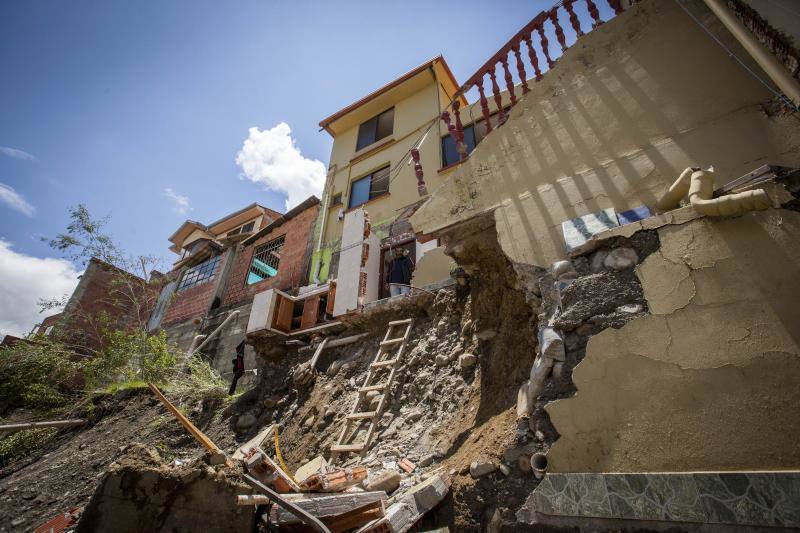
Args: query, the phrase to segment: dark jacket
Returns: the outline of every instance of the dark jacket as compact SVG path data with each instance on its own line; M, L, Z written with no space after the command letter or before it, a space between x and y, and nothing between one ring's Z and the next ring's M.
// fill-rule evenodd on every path
M389 283L405 284L406 285L410 284L411 279L414 266L411 260L408 256L401 256L393 259L390 264L388 278Z

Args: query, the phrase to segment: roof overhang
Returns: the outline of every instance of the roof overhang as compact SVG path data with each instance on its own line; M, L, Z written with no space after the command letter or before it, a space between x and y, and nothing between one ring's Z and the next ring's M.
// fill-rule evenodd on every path
M444 58L440 55L420 65L380 88L321 121L319 126L333 136L360 124L392 106L397 102L437 80L442 84L446 94L451 95L455 94L459 87L456 80Z
M265 208L256 203L253 203L210 224L209 225L209 231L214 235L219 235L224 233L265 213Z
M308 198L275 220L252 235L242 242L242 245L246 246L254 242L263 236L268 234L275 229L279 227L299 214L307 209L319 204L320 204L320 199L313 195Z
M172 250L178 252L180 245L194 230L198 229L202 231L208 231L209 228L199 222L191 220L186 220L173 235L168 238L178 250ZM170 247L171 251L174 247Z

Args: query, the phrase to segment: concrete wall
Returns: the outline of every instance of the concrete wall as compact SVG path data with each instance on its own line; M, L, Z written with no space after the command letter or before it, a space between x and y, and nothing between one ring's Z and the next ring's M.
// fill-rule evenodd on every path
M657 229L662 246L635 269L652 315L635 319L619 329L608 329L589 339L585 359L573 370L576 396L550 403L546 408L559 435L548 456L552 472L649 472L670 471L783 470L800 468L800 386L800 212L772 210L730 219L701 219Z
M713 165L723 183L766 163L800 166L800 130L796 119L771 102L773 96L688 17L676 2L645 0L581 38L511 111L508 123L492 132L411 219L416 231L429 234L482 213L494 211L502 249L512 260L544 266L565 255L560 223L572 218L611 207L619 211L645 204L652 206L683 168L692 165ZM700 0L684 2L697 17L756 72L761 72Z

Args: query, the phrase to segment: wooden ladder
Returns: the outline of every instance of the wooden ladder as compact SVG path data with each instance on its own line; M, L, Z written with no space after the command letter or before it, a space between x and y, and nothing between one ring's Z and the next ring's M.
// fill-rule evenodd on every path
M359 453L363 454L369 449L387 402L396 373L398 365L402 357L411 331L413 318L389 322L386 333L379 346L378 352L370 365L368 373L362 385L358 390L356 400L351 411L347 416L337 443L330 448L332 462L336 459L339 453ZM361 408L365 402L366 394L371 391L378 391L381 395L377 408L373 411L368 411L368 406ZM362 443L351 443L358 431L362 420L371 420L365 439ZM394 327L405 326L405 331L401 337L391 338ZM384 370L388 370L388 378L383 382L377 382L379 376L385 375ZM396 353L391 354L396 347Z

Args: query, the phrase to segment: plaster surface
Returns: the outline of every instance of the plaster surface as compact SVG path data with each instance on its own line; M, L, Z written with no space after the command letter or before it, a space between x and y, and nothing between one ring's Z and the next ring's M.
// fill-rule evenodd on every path
M658 228L661 247L636 268L651 314L634 320L619 329L608 329L590 338L585 359L574 368L573 379L578 391L573 397L552 402L545 408L560 436L548 454L552 472L683 472L701 470L783 470L800 468L800 411L800 306L800 212L775 209L728 219L703 218Z

